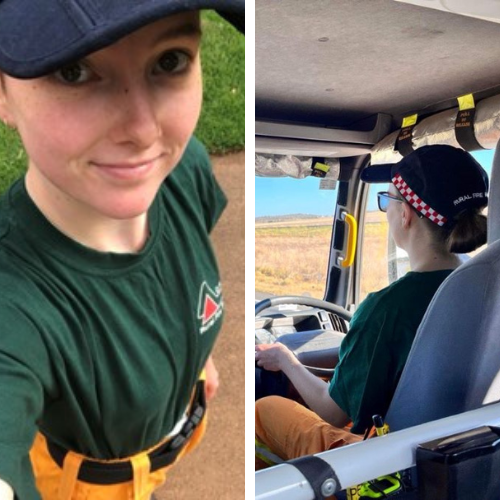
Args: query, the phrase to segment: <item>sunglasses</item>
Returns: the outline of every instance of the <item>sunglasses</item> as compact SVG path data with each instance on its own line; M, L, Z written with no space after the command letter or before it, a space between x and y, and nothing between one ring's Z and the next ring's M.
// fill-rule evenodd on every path
M377 194L378 204L379 210L385 213L387 210L390 200L398 201L399 202L403 203L404 200L403 200L392 194L388 192L378 192Z

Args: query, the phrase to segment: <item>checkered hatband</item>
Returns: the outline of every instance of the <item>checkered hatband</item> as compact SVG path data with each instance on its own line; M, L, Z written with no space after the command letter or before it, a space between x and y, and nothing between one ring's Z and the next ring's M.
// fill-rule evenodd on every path
M420 213L438 225L442 226L447 222L447 218L441 215L435 210L425 203L408 185L403 179L400 174L396 174L392 179L394 185L411 206L412 206Z

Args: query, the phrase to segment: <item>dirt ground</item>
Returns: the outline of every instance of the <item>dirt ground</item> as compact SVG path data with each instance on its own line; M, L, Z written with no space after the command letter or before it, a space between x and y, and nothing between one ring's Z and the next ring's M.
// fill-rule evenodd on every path
M229 204L214 231L213 238L220 265L226 310L225 322L214 352L214 357L220 376L220 387L217 397L210 406L207 433L199 448L181 461L171 473L168 482L156 495L159 500L243 500L245 492L244 475L244 300L245 293L244 284L245 229L244 218L244 152L213 158L214 171L229 200Z

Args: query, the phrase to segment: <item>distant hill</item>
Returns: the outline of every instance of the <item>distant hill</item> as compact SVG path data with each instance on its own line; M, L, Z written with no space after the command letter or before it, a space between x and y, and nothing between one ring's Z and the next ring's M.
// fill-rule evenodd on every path
M292 220L311 219L318 219L326 217L324 216L308 214L288 214L286 215L264 216L256 217L254 222L261 224L279 222L284 222Z

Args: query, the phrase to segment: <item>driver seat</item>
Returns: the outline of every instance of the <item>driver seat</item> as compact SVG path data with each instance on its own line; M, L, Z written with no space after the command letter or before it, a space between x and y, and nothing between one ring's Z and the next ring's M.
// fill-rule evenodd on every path
M500 401L500 141L496 148L493 164L488 213L488 248L462 265L445 280L434 297L421 323L392 401L386 416L391 432L481 407L486 404Z

